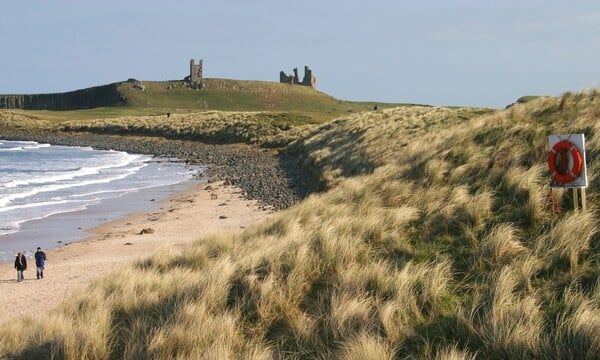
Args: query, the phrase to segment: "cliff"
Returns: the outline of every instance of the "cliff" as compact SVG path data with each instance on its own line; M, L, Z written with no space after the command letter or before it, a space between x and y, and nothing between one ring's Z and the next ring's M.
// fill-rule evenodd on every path
M16 95L0 95L0 109L50 110L73 110L100 107L125 105L127 101L117 89L119 82L101 86L62 93L42 94Z

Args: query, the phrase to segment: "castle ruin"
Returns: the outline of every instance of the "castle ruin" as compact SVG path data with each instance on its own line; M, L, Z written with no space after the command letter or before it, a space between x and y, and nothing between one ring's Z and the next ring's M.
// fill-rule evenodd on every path
M201 82L203 78L202 72L203 70L203 59L200 59L198 64L196 65L194 59L190 59L190 69L189 82L192 84L196 84Z
M308 66L304 66L304 78L300 81L297 68L293 68L294 75L286 75L284 71L280 71L280 83L297 84L297 85L308 86L313 87L311 88L316 89L316 77L312 75L312 71Z

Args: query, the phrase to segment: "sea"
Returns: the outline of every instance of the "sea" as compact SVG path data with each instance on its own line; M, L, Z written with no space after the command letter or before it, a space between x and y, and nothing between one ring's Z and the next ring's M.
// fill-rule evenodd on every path
M139 211L151 211L160 207L159 202L199 181L208 181L201 175L207 168L200 166L190 166L174 159L163 158L110 150L95 150L89 147L58 146L36 142L0 140L0 261L13 260L16 252L33 253L38 246L47 249L57 248L92 236L85 230Z

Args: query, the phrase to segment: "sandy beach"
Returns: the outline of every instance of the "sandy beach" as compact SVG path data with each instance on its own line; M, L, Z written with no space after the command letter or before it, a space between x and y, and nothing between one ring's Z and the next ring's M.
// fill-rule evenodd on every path
M171 198L162 202L159 210L139 213L90 229L96 236L52 250L46 250L48 260L44 274L44 279L37 280L34 258L28 258L28 268L25 272L25 281L17 283L13 263L0 263L0 306L3 310L0 314L0 322L24 316L40 316L57 305L76 290L86 286L94 279L105 275L121 266L126 266L136 259L148 257L158 249L165 246L181 251L188 244L214 230L241 231L247 226L268 218L273 212L262 207L255 200L248 200L243 197L239 188L224 185L221 181L209 184L201 183L192 185L188 190L174 194ZM147 233L141 234L143 229L152 229Z

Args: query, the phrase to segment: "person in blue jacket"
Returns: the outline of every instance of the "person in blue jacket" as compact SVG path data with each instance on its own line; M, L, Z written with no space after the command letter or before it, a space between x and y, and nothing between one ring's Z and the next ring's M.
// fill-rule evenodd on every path
M37 271L37 279L43 279L43 272L45 267L46 255L41 249L42 248L38 247L35 256Z

